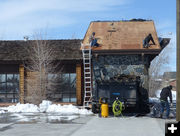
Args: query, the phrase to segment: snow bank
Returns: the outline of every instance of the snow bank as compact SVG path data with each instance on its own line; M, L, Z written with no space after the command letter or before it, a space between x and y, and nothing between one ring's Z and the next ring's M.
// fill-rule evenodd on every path
M52 113L56 113L68 115L78 114L89 115L93 114L92 112L85 109L79 109L78 107L71 105L64 105L56 104L52 104L52 102L45 100L43 100L41 104L40 103L39 107L33 104L21 104L19 103L15 105L4 108L0 110L0 113L5 113L5 111L15 113L21 113L21 112L25 113L30 112L34 113L41 112Z
M18 103L18 104L7 107L6 110L9 112L17 112L15 113L22 112L39 112L39 110L38 106L35 106L37 105L26 103L28 104L22 104Z
M61 106L60 104L56 105L57 104L53 104L48 107L46 112L59 112L63 114L79 114L79 109L72 105L67 105Z
M39 104L39 108L40 112L46 112L47 108L51 105L52 105L52 102L51 101L43 100L41 104Z
M4 110L0 110L0 114L5 113L5 111Z
M79 114L88 115L92 114L92 112L85 109L79 109L75 106L71 105L63 105L63 106L59 104L55 105L57 104L53 104L51 105L47 108L46 112L58 112L62 114Z

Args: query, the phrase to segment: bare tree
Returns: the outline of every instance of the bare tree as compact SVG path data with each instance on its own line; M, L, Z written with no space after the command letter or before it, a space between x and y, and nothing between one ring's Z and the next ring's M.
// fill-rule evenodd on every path
M56 59L56 55L55 49L51 46L49 44L48 40L43 40L42 35L40 34L35 36L35 40L31 41L27 41L29 44L25 47L25 51L26 51L28 57L26 62L24 64L25 67L27 72L26 80L27 88L26 92L27 92L25 99L26 102L37 104L41 103L42 100L48 99L49 96L55 88L54 86L56 85L57 80L60 82L62 78L60 76L54 75L57 74L61 75L60 74L62 69L58 69L60 63L55 61Z
M169 46L168 48L167 46L165 49L161 51L161 52L151 63L149 71L149 96L153 97L154 95L155 97L155 91L161 88L161 81L159 81L157 80L161 77L162 71L162 69L165 69L165 65L169 63L169 58L168 53L170 50Z

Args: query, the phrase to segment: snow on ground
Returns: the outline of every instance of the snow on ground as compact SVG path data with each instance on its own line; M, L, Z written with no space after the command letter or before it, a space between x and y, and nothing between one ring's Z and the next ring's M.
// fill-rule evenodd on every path
M14 113L15 114L11 114L10 117L15 117L19 119L23 119L24 117L24 116L20 114Z
M52 104L52 102L45 100L43 100L41 104L39 106L32 104L22 104L18 103L18 104L3 108L0 109L0 114L3 113L9 112L12 113L26 113L30 112L35 113L39 112L54 113L54 112L56 113L68 115L77 114L89 115L93 114L92 112L85 109L79 109L78 107L71 105L64 105L56 104Z
M39 110L38 106L37 106L33 104L22 104L18 103L18 104L7 107L6 111L7 110L9 112L39 112Z
M4 110L0 110L0 114L5 113L5 111Z
M62 121L60 120L68 121L73 120L79 118L78 116L48 116L48 121Z
M39 108L40 112L46 112L47 108L51 105L52 105L52 102L50 101L43 100L41 104L39 104Z
M63 114L83 114L84 115L91 114L93 113L85 109L79 109L76 107L72 105L63 105L63 106L59 104L58 105L54 104L53 104L49 106L48 107L46 111L47 112L59 112Z
M36 113L38 114L32 113L12 113L8 115L10 116L8 117L16 119L17 122L66 122L71 121L80 117L79 115L65 115L65 116L58 113L56 114L52 114Z

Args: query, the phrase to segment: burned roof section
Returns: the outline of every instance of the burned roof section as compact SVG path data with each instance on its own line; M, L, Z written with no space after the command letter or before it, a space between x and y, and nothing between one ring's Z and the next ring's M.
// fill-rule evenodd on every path
M50 46L52 50L53 49L55 54L54 55L56 56L56 60L78 60L82 59L81 51L79 50L80 46L80 44L82 40L78 39L72 40L45 40L48 46ZM34 44L35 44L35 40L22 41L18 40L20 41L0 41L0 60L4 61L11 60L27 60L28 58L28 54L26 50L26 47L30 46Z

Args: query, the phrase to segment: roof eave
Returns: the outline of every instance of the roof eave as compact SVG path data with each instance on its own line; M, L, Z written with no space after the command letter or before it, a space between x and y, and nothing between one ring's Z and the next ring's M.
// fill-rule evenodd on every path
M126 49L128 50L125 49L121 50L94 50L91 52L99 54L105 54L103 55L108 54L159 54L161 51L161 49L149 49L151 50L145 49L140 49L142 50L136 49L138 50L134 49Z

